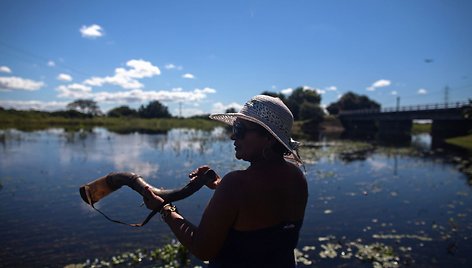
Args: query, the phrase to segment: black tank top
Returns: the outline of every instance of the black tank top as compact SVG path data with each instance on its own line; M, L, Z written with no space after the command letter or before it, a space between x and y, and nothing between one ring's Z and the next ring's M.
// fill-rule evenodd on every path
M302 224L302 220L295 222L286 222L265 228L251 231L239 231L231 228L223 246L216 258L210 261L209 268L224 267L288 267L292 268L296 266L294 254L294 250L297 244L299 236L299 232Z

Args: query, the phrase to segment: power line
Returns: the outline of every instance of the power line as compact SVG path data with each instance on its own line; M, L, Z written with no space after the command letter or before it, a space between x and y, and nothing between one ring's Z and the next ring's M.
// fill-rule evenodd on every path
M0 46L2 46L24 57L29 61L35 63L36 63L33 59L39 60L46 63L50 61L50 59L48 59L42 56L28 51L21 48L15 47L0 41ZM69 72L86 77L88 77L92 76L92 75L62 63L55 63L57 66L66 70Z

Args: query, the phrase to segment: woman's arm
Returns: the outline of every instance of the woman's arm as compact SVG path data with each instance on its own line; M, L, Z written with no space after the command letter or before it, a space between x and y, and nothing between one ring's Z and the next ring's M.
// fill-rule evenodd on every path
M214 258L222 247L227 235L228 231L231 227L236 219L238 208L238 180L234 173L228 173L221 181L203 214L199 225L195 226L177 212L170 212L164 219L182 245L184 245L193 255L202 260L208 260ZM160 197L150 192L152 196L152 201L160 204L164 201ZM149 201L145 204L150 208Z

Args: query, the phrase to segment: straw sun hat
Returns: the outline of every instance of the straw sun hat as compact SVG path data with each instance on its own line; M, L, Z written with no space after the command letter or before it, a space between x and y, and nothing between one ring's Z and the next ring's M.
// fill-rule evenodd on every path
M256 123L263 127L277 139L282 144L283 144L290 153L284 157L287 159L302 164L302 162L298 155L296 150L300 144L300 143L290 138L290 135L293 123L293 115L284 103L279 98L263 95L257 95L247 102L238 113L233 113L211 114L210 118L227 124L232 125L237 118L239 118Z

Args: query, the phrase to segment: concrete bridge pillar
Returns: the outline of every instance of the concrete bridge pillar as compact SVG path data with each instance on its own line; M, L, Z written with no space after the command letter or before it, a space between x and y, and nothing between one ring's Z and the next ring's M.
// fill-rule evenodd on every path
M448 138L460 136L467 135L469 130L472 128L472 120L460 119L455 120L433 120L431 131L431 136L444 139Z
M342 135L350 138L361 139L371 139L375 138L375 133L377 132L377 128L375 120L342 120L342 124L345 130L344 134Z
M411 141L411 136L412 120L379 120L378 123L378 129L377 138L380 142L393 143L397 144L402 143L409 144Z

